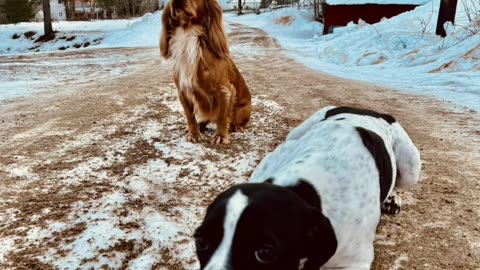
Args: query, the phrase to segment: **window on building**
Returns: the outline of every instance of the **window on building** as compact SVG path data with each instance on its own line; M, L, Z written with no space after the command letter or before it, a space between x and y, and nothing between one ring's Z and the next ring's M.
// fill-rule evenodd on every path
M63 17L63 12L59 12L59 17Z
M62 0L58 0L58 4L62 4Z

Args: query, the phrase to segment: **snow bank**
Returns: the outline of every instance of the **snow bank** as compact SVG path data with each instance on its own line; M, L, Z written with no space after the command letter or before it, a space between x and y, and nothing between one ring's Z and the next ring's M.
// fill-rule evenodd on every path
M75 49L75 45L79 48L83 48L100 44L101 40L107 36L111 32L119 32L125 29L129 29L131 25L140 20L138 18L130 20L107 20L103 21L55 22L53 24L54 31L58 31L57 36L54 40L44 43L36 43L35 41L44 34L43 23L38 22L32 23L22 23L16 24L0 25L0 55L13 55L30 53L35 52L45 52L63 50ZM89 45L83 47L88 41Z
M43 43L34 42L44 33L43 28L43 23L25 23L4 25L0 25L0 55L12 55L25 54L37 52L48 52L62 50L70 50L86 48L141 47L153 47L158 46L159 35L161 26L161 11L154 14L147 14L142 17L129 20L113 20L99 21L77 22L54 22L53 29L58 32L55 39L51 41Z
M154 47L158 46L159 42L161 26L161 11L153 14L147 14L126 28L118 31L114 31L106 35L99 47Z
M473 35L468 28L469 24L463 3L459 3L456 18L456 26L448 26L448 36L444 39L434 34L438 15L439 1L433 1L414 10L372 25L362 22L335 29L333 34L322 36L322 25L312 21L311 11L292 8L259 15L246 15L238 17L231 14L226 19L255 27L261 28L277 39L282 47L289 51L289 55L313 69L341 77L375 83L409 92L431 95L480 111L480 34ZM282 24L274 23L282 18L291 17L292 23Z

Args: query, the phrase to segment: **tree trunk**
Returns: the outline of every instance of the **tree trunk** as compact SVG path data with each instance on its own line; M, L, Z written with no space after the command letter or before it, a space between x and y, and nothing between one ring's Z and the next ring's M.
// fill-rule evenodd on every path
M43 4L44 24L44 34L45 40L54 36L53 28L52 27L52 22L50 6L50 1L48 0L43 0Z
M130 11L130 7L129 0L122 0L123 8L124 15L128 18L132 17L131 16Z
M444 27L445 22L449 21L453 23L454 25L457 4L457 0L439 0L441 1L440 6L439 13L436 30L436 34L445 37L446 33Z
M68 0L70 3L70 7L69 5L71 16L71 20L74 20L75 18L75 11L76 13L75 4L75 0Z
M94 19L97 19L98 21L98 16L96 8L96 1L94 1L92 0L92 7L94 14Z
M132 17L135 17L136 15L136 1L132 1L132 0L130 1L130 5Z
M72 21L74 18L75 4L74 0L64 0L63 3L65 7L67 20L70 21Z
M238 0L238 15L241 15L242 13L242 1L240 0Z

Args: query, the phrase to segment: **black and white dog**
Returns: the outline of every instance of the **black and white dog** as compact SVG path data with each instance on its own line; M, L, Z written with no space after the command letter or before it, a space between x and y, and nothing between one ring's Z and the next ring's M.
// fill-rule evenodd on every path
M374 241L376 229L380 219L381 209L393 213L399 212L399 202L393 193L393 187L405 187L415 184L419 178L421 165L419 152L405 131L392 116L371 111L346 107L326 107L319 111L299 126L290 132L285 142L263 160L252 175L249 183L235 186L220 194L208 208L204 221L195 233L196 249L202 270L272 270L369 269L374 258Z

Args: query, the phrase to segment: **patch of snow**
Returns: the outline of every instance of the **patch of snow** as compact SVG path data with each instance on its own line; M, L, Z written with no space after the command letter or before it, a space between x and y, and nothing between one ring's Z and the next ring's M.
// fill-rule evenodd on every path
M30 164L12 163L14 164L10 164L6 165L0 164L0 169L4 171L10 175L11 177L21 179L26 181L22 181L16 186L19 188L27 185L32 182L38 181L39 177L36 173L32 172L32 167ZM21 161L21 158L17 160Z
M409 259L407 255L406 254L402 254L395 260L394 264L391 268L390 270L400 270L405 268L402 265L403 262L408 262Z
M111 193L104 196L100 201L94 202L93 207L87 211L83 211L84 207L83 203L78 203L76 207L78 210L77 214L72 213L70 214L73 224L85 224L86 228L77 235L73 241L67 242L62 246L67 255L63 256L58 256L56 250L51 250L46 258L54 259L55 265L61 269L76 269L81 265L83 261L94 258L99 258L98 253L102 250L107 250L116 244L121 239L128 240L129 238L125 232L117 227L120 222L120 217L113 212L126 202L124 195L119 193ZM103 262L112 267L119 267L120 260L118 261L110 259ZM82 269L88 269L91 264L82 265ZM97 261L95 265L99 266Z
M11 166L5 170L13 177L30 177L32 176L31 167L29 166L25 166L20 165L16 166Z
M278 104L277 102L271 100L265 99L268 97L264 95L255 95L257 96L252 99L252 106L262 105L269 108L273 113L279 113L283 111L283 107Z
M447 224L446 225L445 221L438 221L436 222L425 223L424 222L423 227L430 228L446 228Z
M14 248L15 244L15 243L14 239L10 238L0 238L0 246L2 247L0 250L0 263L2 263L6 254L12 249Z
M379 245L388 246L395 246L396 244L395 242L387 239L387 235L383 234L376 234L375 240L375 244Z
M64 248L69 251L67 256L58 259L55 264L62 269L75 269L72 265L79 265L83 259L90 259L96 257L98 251L102 249L108 249L117 238L124 238L123 231L117 228L116 227L112 220L89 220L86 230L82 232L82 234L71 243L64 246Z
M161 129L161 127L157 122L153 121L149 121L147 124L145 131L143 132L144 136L144 138L148 141L146 142L152 143L152 139L156 137L160 133Z
M379 240L375 242L377 245L388 246L394 246L397 244L393 241L389 241Z

